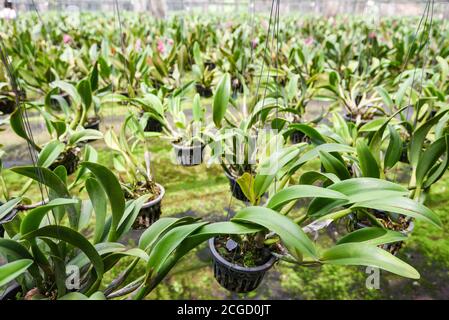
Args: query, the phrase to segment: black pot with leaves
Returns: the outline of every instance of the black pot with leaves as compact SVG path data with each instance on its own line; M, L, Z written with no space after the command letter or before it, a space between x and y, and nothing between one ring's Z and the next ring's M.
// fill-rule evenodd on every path
M213 62L209 60L208 60L204 62L204 66L209 70L211 71L215 69L216 68L216 64Z
M68 175L70 175L74 173L78 167L80 161L80 157L81 149L78 147L73 147L67 150L66 150L59 156L57 160L53 162L54 163L49 166L50 171L55 169L59 166L64 166L66 170Z
M101 121L99 117L92 117L88 118L86 123L84 124L84 128L87 129L91 129L95 130L100 131L100 123Z
M175 158L177 164L184 166L194 166L199 165L203 162L205 145L201 144L190 146L186 146L178 145L173 143L172 145L174 150Z
M302 142L306 142L308 141L307 137L302 131L296 130L290 134L290 142L293 144L297 144Z
M145 132L162 132L163 127L162 126L161 122L156 119L152 117L149 117L146 125L144 129Z
M208 98L212 96L213 95L212 88L203 86L203 85L198 83L194 86L196 87L196 91L200 94L200 96Z
M15 109L15 102L14 100L6 99L1 99L0 102L0 113L5 114L11 114Z
M219 252L220 250L224 250L230 253L230 257L233 255L232 251L235 250L236 243L232 240L228 240L224 246L219 243L218 238L211 238L209 241L209 247L212 254L214 265L214 276L221 286L230 291L238 293L245 293L255 290L260 284L264 277L266 272L272 267L277 260L271 253L267 247L264 257L264 263L253 267L245 267L227 260Z
M248 202L249 202L248 198L246 197L237 181L238 178L236 178L225 171L225 174L229 181L232 194L233 197L241 201Z
M5 114L5 115L13 113L16 108L15 94L12 92L0 92L0 114ZM26 94L23 90L19 92L20 100L23 101L26 99Z
M16 216L18 214L18 210L16 209L12 209L12 210L2 217L0 217L0 238L2 238L4 237L5 229L3 225L8 223L12 221ZM0 202L0 207L5 203L1 202Z
M165 190L163 186L159 184L155 184L157 187L159 193L154 199L147 202L143 204L135 221L133 225L133 229L137 230L141 229L145 229L149 227L160 218L162 211L162 200L165 194Z
M7 287L1 294L0 292L0 301L13 300L17 300L17 294L21 293L22 292L21 287L18 283L14 281L9 285Z

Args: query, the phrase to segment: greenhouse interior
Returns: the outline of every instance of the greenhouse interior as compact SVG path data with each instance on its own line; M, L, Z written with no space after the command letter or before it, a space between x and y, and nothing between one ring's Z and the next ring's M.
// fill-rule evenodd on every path
M440 0L242 0L47 0L0 0L0 300L443 300L449 299L449 2Z

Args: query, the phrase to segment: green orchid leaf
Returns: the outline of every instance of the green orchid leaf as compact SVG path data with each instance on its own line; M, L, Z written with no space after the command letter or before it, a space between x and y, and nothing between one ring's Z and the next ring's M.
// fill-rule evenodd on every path
M78 131L71 136L69 140L69 144L71 145L75 145L81 142L92 140L98 140L103 138L103 134L100 131L92 129L85 129Z
M363 140L357 140L357 151L360 168L362 172L364 177L380 178L380 170L376 161L370 150L366 144Z
M267 207L277 211L281 210L283 206L292 201L295 201L302 198L328 198L333 199L348 200L347 196L339 192L328 189L315 186L307 185L294 185L286 188L277 193L268 200Z
M90 162L83 162L81 165L91 171L103 188L107 195L109 199L110 206L112 211L112 223L109 236L109 241L117 241L117 235L118 227L125 209L125 200L124 195L119 182L115 175L108 169L102 165Z
M56 161L61 154L64 150L65 148L65 144L57 140L49 142L44 148L43 148L39 154L37 165L41 167L43 167L47 168Z
M89 195L95 214L95 228L94 243L100 242L103 234L106 219L107 209L107 196L103 188L97 180L92 178L88 178L85 183L86 189Z
M291 254L297 259L301 259L302 255L305 254L313 258L317 258L317 253L314 244L307 236L300 227L287 217L271 209L262 207L248 207L239 211L231 221L238 222L248 223L262 226L276 233L280 238Z
M346 163L343 163L337 158L333 155L325 151L319 151L320 159L323 166L326 171L326 172L335 174L339 178L343 180L351 178L351 176L345 164Z
M320 260L323 263L337 265L358 265L376 267L404 277L414 279L419 279L420 277L419 273L412 267L386 251L375 246L363 243L343 243L327 250L322 253Z
M367 227L355 231L348 234L341 238L336 244L353 243L364 243L372 245L380 245L402 241L404 241L409 237L399 232L390 230L377 227Z
M352 208L366 208L373 209L381 211L385 211L393 213L402 214L408 216L431 223L437 227L441 228L442 224L438 216L434 213L428 208L416 201L406 197L384 197L355 203Z
M27 259L20 259L22 260L17 260L6 264L1 266L0 267L0 288L6 285L13 280L27 271L28 268L33 264L33 260Z
M390 139L389 144L386 151L384 159L384 167L387 168L391 168L400 160L403 150L403 148L402 141L398 133L394 128L393 126L389 126Z
M221 128L221 124L224 117L226 113L227 108L231 95L231 80L230 76L227 72L220 81L217 87L217 89L214 95L213 108L213 120L217 128Z

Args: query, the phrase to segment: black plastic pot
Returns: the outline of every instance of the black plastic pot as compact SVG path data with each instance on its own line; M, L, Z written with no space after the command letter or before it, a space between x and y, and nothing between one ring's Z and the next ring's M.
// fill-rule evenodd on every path
M213 94L212 89L210 88L208 88L200 84L195 84L196 90L200 96L205 97L207 98L212 96Z
M4 236L5 230L3 226L3 224L9 223L11 221L15 218L18 213L18 211L14 209L7 215L0 220L0 238L3 238ZM0 206L3 205L3 202L0 202Z
M157 120L151 117L149 117L146 126L144 129L145 132L162 132L162 124Z
M89 129L98 130L99 132L100 128L100 122L101 122L100 118L96 117L94 118L89 118L87 123L84 126L85 129Z
M0 296L0 301L11 300L16 300L16 295L21 292L22 292L22 288L21 287L17 282L13 281L5 290Z
M202 145L186 146L181 146L176 144L172 144L174 149L176 164L184 166L194 166L199 165L203 162L204 152L205 145L201 144Z
M245 202L249 202L248 198L245 195L241 189L240 185L237 183L237 179L234 177L230 175L225 171L225 174L228 179L230 183L230 187L233 197L237 199Z
M215 69L216 68L216 64L214 62L210 61L206 61L204 64L206 68L206 69L210 70L210 71Z
M49 169L52 170L56 169L57 167L61 165L65 167L68 175L69 175L73 174L76 170L80 161L80 156L79 158L80 151L81 150L77 147L65 151L52 165L50 165Z
M296 130L290 134L290 142L293 144L297 144L302 142L306 142L309 143L310 141L310 140L302 131Z
M13 100L5 99L4 100L0 100L0 113L7 114L11 114L15 109L15 103Z
M364 228L371 227L371 225L365 224L359 221L355 215L351 214L352 215L349 215L350 222L349 229L350 232L357 230L363 229ZM400 249L404 246L404 242L403 241L399 241L399 242L390 243L382 245L380 247L385 250L394 255L397 255ZM414 224L413 221L410 221L408 226L406 229L398 231L405 235L407 235L411 234L414 228Z
M223 258L218 252L215 247L215 238L211 238L209 241L209 246L214 262L214 276L218 283L224 288L230 291L238 293L243 293L253 291L259 286L263 279L266 272L273 266L277 259L273 255L264 265L249 268L240 266L232 263Z
M133 225L133 229L137 230L140 229L146 229L159 219L161 215L162 210L161 209L162 200L165 194L165 190L163 186L156 184L159 188L160 192L159 196L155 199L144 204L141 209Z

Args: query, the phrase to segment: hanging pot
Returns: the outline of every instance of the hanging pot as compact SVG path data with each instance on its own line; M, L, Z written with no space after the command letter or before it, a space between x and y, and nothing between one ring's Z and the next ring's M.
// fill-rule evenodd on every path
M13 281L13 282L9 284L5 290L0 294L0 301L13 300L17 300L16 295L17 297L17 294L22 292L22 289L20 285L15 281Z
M369 227L372 225L359 221L355 214L351 214L349 217L350 221L349 219L348 231L350 232L358 230ZM397 254L401 248L405 245L404 241L401 241L397 242L380 245L382 246L379 247L385 250L394 255L398 255ZM409 221L408 226L403 230L397 230L401 233L407 236L412 233L413 229L414 229L414 225L413 221ZM377 211L381 213L383 212Z
M259 286L263 279L266 272L273 266L277 259L273 256L270 255L270 258L262 265L255 267L244 267L230 262L223 258L218 252L215 246L215 238L211 238L209 241L209 246L213 259L214 263L213 267L214 271L214 276L218 283L224 288L232 292L243 293L253 291Z
M67 171L68 176L69 175L73 174L76 170L80 161L80 157L79 155L81 151L79 147L74 147L63 152L57 160L51 165L50 165L49 169L52 170L56 169L57 167L61 165L65 167Z
M173 143L172 145L174 149L176 164L184 166L194 166L199 165L203 162L204 152L205 145L201 144L202 145L186 146L181 146Z
M197 84L195 85L197 93L200 94L201 97L209 98L210 97L213 95L212 89L204 86L200 84Z
M246 197L237 181L238 178L236 178L232 176L227 172L225 170L225 174L229 181L230 185L230 187L233 197L241 201L248 202L249 202L249 199Z
M214 70L216 68L216 64L214 62L207 60L209 61L205 61L204 64L204 66L210 71Z
M149 117L145 128L144 129L145 132L162 132L162 124L158 120L151 117Z
M14 209L10 212L0 220L0 238L3 238L4 236L5 230L3 226L5 224L10 222L15 218L18 213L18 210ZM5 203L1 202L0 201L0 206L1 206Z
M0 114L4 114L5 115L13 113L15 109L15 102L14 100L6 99L2 99L4 100L0 100Z
M150 201L144 204L140 210L136 220L133 225L133 229L137 230L140 229L146 229L159 219L161 215L161 208L162 200L165 194L165 190L162 185L156 184L160 191L160 192L157 198Z
M91 129L95 130L100 131L100 123L101 121L99 117L92 117L87 119L87 123L84 126L85 129Z
M16 108L15 94L11 92L0 92L0 95L3 95L9 97L9 98L4 99L0 99L0 114L4 114L5 115L10 114L14 112ZM25 91L19 91L18 93L19 97L19 103L21 102L20 101L24 101L26 99L26 95Z
M308 142L307 139L308 138L302 131L296 130L290 134L290 142L293 144L297 144L303 142Z

